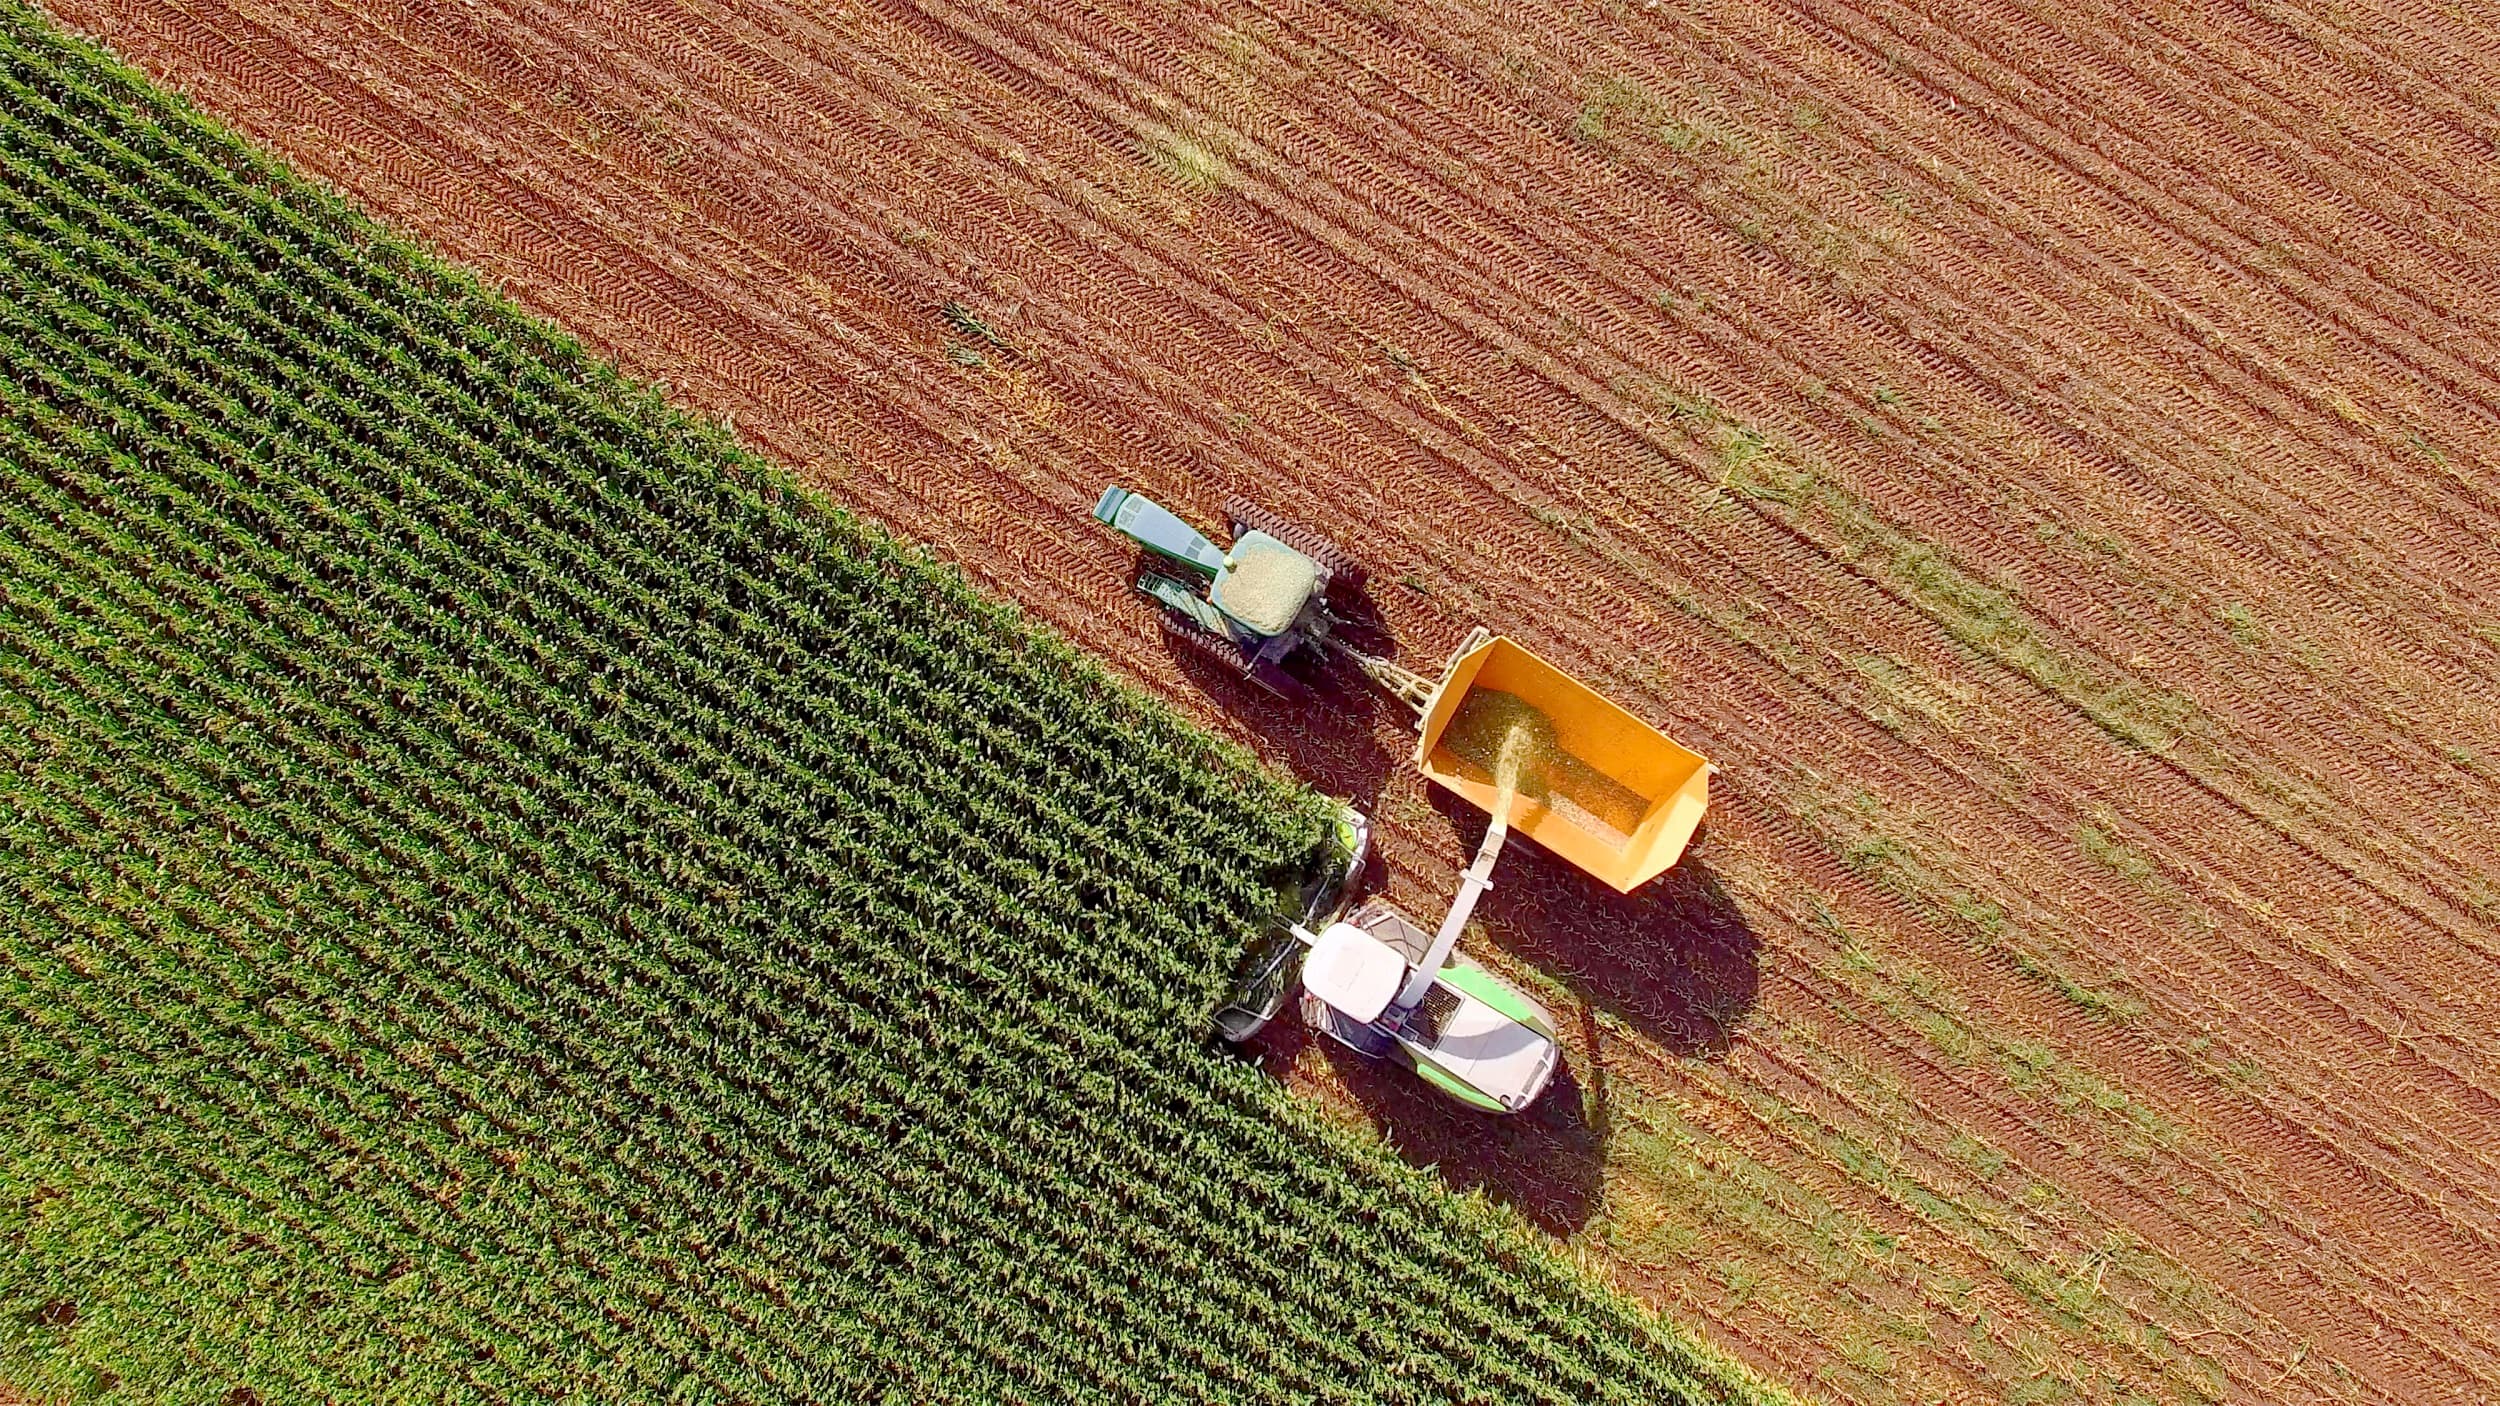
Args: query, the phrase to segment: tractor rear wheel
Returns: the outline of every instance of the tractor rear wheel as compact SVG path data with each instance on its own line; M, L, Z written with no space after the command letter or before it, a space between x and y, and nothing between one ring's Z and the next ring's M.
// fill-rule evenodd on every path
M1219 668L1234 676L1240 676L1245 672L1240 650L1229 638L1218 638L1194 622L1183 618L1168 608L1158 616L1163 632L1177 652L1183 652L1214 668Z
M1261 662L1251 668L1246 677L1274 696L1289 702L1304 702L1314 697L1311 687L1276 663Z
M1310 558L1333 586L1341 583L1349 588L1361 586L1364 571L1332 541L1318 533L1286 520L1263 508L1239 498L1227 500L1225 511L1236 541L1245 530L1256 530L1275 538Z
M1247 666L1241 648L1230 639L1218 637L1168 609L1159 618L1164 633L1178 655L1187 655L1232 679L1247 683L1288 702L1302 702L1313 696L1309 686L1273 662Z

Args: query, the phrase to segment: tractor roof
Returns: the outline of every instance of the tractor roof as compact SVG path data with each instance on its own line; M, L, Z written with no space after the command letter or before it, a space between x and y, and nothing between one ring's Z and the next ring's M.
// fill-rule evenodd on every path
M1291 628L1318 584L1318 568L1309 557L1262 531L1244 533L1227 555L1212 589L1213 604L1256 634L1274 636Z

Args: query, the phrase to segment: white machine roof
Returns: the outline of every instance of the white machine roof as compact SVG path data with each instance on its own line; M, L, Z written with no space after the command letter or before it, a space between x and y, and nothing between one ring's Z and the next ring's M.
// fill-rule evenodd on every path
M1351 923L1338 922L1321 933L1304 961L1302 981L1306 991L1349 1019L1366 1025L1380 1016L1405 980L1408 968L1403 955Z

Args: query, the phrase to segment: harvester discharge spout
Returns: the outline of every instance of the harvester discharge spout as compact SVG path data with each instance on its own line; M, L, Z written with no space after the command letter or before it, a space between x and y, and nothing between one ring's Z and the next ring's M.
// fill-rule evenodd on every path
M1413 1005L1423 1000L1435 976L1449 960L1481 895L1491 887L1491 875L1509 830L1507 813L1496 810L1471 866L1462 874L1459 890L1437 931L1426 955L1417 965L1397 998L1400 1005Z

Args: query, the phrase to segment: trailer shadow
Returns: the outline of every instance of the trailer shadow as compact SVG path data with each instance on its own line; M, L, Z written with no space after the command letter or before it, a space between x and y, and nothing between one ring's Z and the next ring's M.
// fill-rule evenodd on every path
M1557 1237L1568 1237L1595 1216L1601 1197L1604 1147L1583 1090L1567 1063L1531 1108L1517 1115L1493 1116L1462 1108L1431 1089L1404 1065L1367 1059L1308 1030L1289 1012L1256 1039L1261 1065L1280 1079L1308 1047L1320 1050L1334 1083L1357 1104L1393 1151L1412 1167L1434 1172L1455 1191L1478 1191Z
M1742 911L1708 867L1706 823L1678 864L1634 894L1625 895L1515 835L1504 852L1494 887L1478 911L1497 946L1565 985L1587 1005L1623 1021L1673 1055L1710 1057L1724 1051L1759 999L1760 942ZM1467 853L1481 840L1490 819L1468 803L1436 786L1430 803L1450 821Z

